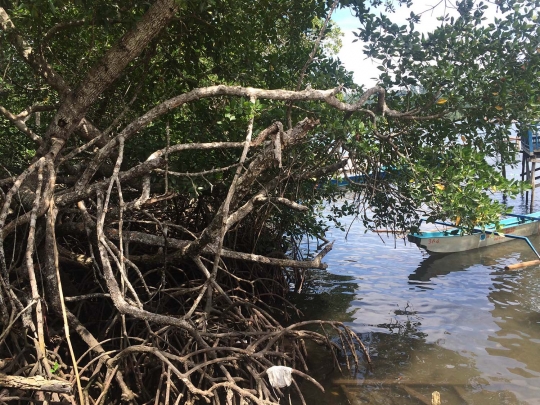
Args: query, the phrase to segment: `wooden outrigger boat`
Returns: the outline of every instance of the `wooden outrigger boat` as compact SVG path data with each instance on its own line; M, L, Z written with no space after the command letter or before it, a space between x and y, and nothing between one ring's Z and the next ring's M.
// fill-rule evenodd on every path
M540 212L536 212L528 215L522 215L508 214L509 218L505 218L499 222L499 230L496 229L495 225L487 225L484 230L479 229L475 229L471 234L461 235L460 229L451 224L439 222L435 223L453 227L455 229L447 229L443 231L414 233L408 235L408 240L431 253L447 253L460 252L490 246L508 241L512 239L521 239L526 241L537 256L540 257L526 236L538 234L540 229Z

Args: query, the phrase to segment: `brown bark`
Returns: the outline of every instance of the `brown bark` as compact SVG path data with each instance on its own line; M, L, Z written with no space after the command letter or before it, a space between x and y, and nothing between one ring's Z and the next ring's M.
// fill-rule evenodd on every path
M38 156L48 154L54 160L74 130L78 128L88 109L97 99L123 72L126 66L146 48L152 39L154 39L173 17L178 7L178 3L173 0L157 0L149 9L132 30L128 32L112 47L86 76L75 90L66 95L56 115L52 121L45 135L45 143L37 151Z

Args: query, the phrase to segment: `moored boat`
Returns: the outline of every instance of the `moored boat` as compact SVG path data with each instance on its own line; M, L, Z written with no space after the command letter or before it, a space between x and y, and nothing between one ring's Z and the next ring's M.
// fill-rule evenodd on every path
M461 234L459 228L450 228L442 231L413 233L408 235L408 240L431 253L449 253L465 251L490 246L509 241L513 238L526 239L525 237L539 233L540 225L540 212L536 212L528 215L516 215L504 219L499 222L499 229L496 229L495 225L489 225L482 229L475 229L471 234Z

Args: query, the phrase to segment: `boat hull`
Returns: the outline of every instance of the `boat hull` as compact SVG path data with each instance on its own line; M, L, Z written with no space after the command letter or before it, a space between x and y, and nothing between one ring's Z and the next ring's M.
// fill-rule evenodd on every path
M449 253L465 251L494 245L510 241L513 239L504 236L504 234L519 236L529 236L539 233L540 221L525 221L520 222L513 218L501 221L502 229L499 233L494 233L496 228L490 227L486 228L486 233L479 231L475 233L467 235L453 235L449 232L423 232L408 235L408 240L414 243L432 253ZM536 213L528 216L538 216L540 219L540 213Z

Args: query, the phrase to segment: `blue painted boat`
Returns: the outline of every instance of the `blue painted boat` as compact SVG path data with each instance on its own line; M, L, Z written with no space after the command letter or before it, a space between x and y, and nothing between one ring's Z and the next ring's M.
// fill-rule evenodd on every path
M373 181L374 179L381 180L386 178L389 174L389 170L383 168L383 169L376 173L369 175L364 174L354 175L348 175L347 177L343 177L335 178L330 180L330 184L340 187L344 187L350 184L363 184L367 181Z
M346 178L344 177L333 179L330 180L330 184L340 187L343 187L348 185L352 183L358 183L363 184L364 182L364 176L362 175L351 175Z
M489 225L482 229L475 229L472 233L462 235L458 227L451 228L441 231L412 233L408 235L408 240L431 253L447 253L460 252L490 246L497 244L506 242L512 239L522 239L526 240L530 247L536 252L534 248L526 237L532 235L539 233L540 225L540 212L536 212L528 215L513 215L500 221L498 231L495 225Z

